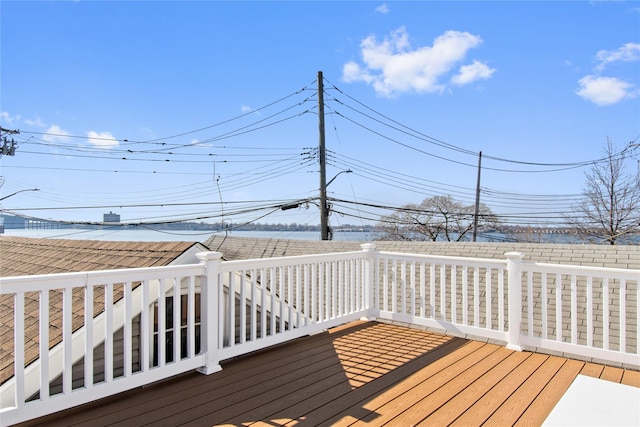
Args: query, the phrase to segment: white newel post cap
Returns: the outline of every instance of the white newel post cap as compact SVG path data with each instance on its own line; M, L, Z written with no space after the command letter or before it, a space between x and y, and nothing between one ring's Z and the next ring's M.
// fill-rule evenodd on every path
M211 251L209 252L200 252L196 254L196 257L202 261L214 261L219 260L222 258L223 254L220 252L215 252Z
M524 257L524 253L519 252L515 251L511 251L513 252L508 252L504 254L507 258L514 261L518 261L522 259Z
M376 244L374 243L364 243L359 246L363 249L361 250L371 252L374 251L376 248Z

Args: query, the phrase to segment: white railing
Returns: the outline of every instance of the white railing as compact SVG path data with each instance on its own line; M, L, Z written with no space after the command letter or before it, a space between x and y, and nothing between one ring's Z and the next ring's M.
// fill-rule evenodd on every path
M195 353L195 295L205 270L203 265L177 266L5 278L0 281L0 294L3 310L13 309L13 325L3 325L13 329L12 375L0 388L0 417L3 424L15 423L78 405L203 366L204 356ZM183 294L189 306L181 313L182 304L171 304L171 311L167 310L167 299ZM180 321L184 316L187 333L184 352L181 347L180 333L183 328ZM167 348L165 336L174 345Z
M378 252L373 244L364 244L362 251L330 254L221 262L221 253L212 252L197 254L202 263L194 265L6 278L0 279L0 308L13 310L13 325L2 325L14 330L11 377L0 386L0 421L11 424L42 416L194 369L207 374L219 370L221 361L364 317L401 322L439 329L448 333L497 340L514 349L553 350L640 367L638 320L638 285L640 270L629 270L528 263L521 262L522 254L508 253L505 260L478 259Z
M450 333L476 335L509 343L508 320L509 292L507 288L507 263L501 260L461 258L442 256L429 256L384 252L378 252L373 290L373 307L378 318L420 325L445 331Z
M529 347L558 351L605 361L613 361L638 367L640 363L638 344L640 340L639 318L640 306L639 289L640 271L611 268L584 267L535 263L521 263L523 298L523 334L520 339L522 344Z

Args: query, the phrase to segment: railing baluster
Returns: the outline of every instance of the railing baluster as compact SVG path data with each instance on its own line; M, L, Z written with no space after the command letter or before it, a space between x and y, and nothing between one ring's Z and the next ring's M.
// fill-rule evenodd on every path
M422 318L424 318L426 314L426 266L424 262L420 262L419 283L419 302L420 306L418 315Z
M577 328L577 277L574 273L571 276L570 292L571 304L571 343L576 345L577 341L577 337L578 333Z
M301 327L302 317L301 315L302 311L301 303L302 301L302 294L301 296L303 286L302 281L302 271L301 273L302 266L296 266L295 269L296 274L295 275L295 287L296 303L295 307L296 317L296 327Z
M276 316L276 302L277 304L276 295L277 291L276 286L275 273L275 267L271 267L269 270L270 279L269 283L271 296L271 312L270 331L270 335L275 335L276 329L276 325L278 320Z
M309 323L309 315L312 313L309 313L309 305L313 297L309 293L309 264L305 264L302 266L303 270L303 288L302 293L303 291L302 297L303 295L302 301L304 301L302 306L302 310L304 322L304 326L307 326Z
M462 302L461 306L462 312L462 322L464 325L468 325L468 296L468 268L465 266L463 266L462 271Z
M311 278L311 298L312 306L311 304L312 318L312 322L317 323L319 319L318 304L319 297L318 292L319 292L318 287L318 268L320 267L314 264L312 267Z
M479 327L480 325L480 271L477 265L474 269L474 326ZM465 266L465 271L467 270ZM466 307L466 300L465 305Z
M603 349L609 350L609 280L605 277L603 280L602 301L603 314L602 312L603 319L602 324L603 322L602 330L603 328Z
M548 312L547 310L548 304L547 302L548 296L547 272L541 272L541 294L540 298L542 322L542 338L547 340L548 336Z
M445 264L440 264L440 309L441 319L447 321L446 314L446 269Z
M389 303L388 305L389 296L388 292L390 291L388 276L389 278L388 263L388 259L382 259L384 269L383 284L383 288L381 292L383 300L383 307L384 311L389 311Z
M72 317L73 313L72 300L72 296L73 288L68 288L62 289L63 295L63 344L64 348L63 355L63 394L69 394L72 390L72 366L73 362L72 347Z
M124 293L123 297L125 306L124 311L123 340L123 364L124 362L123 371L124 377L130 377L132 373L132 316L132 286L131 282L126 282L124 285Z
M410 264L410 306L411 310L410 312L411 316L416 316L416 265L415 261Z
M267 286L268 278L267 274L266 269L262 268L260 273L261 289L261 297L260 330L260 336L263 340L267 335L267 324L268 320L267 315Z
M15 406L19 409L23 408L25 403L25 378L24 374L25 362L25 339L24 335L25 325L25 296L24 292L16 292L14 299L14 376L16 384L15 401ZM48 388L48 378L45 382Z
M450 275L450 297L451 317L450 321L454 323L458 322L457 313L457 305L458 307L457 298L457 266L453 263L450 268L451 268Z
M493 326L492 325L492 267L487 267L485 271L485 325L488 330L491 330Z
M528 310L527 317L527 333L530 337L534 336L533 311L533 272L529 271L527 273L527 312Z
M400 276L399 280L401 296L400 299L401 308L397 311L405 315L407 312L407 264L404 260L400 264Z
M166 300L165 279L161 278L158 287L157 310L156 318L157 324L157 339L158 347L157 345L158 367L165 367L166 355Z
M181 310L181 279L178 277L174 277L173 280L173 323L172 327L173 331L173 347L172 349L173 359L174 364L181 359L181 350L182 346L181 339Z
M593 278L590 274L587 277L586 297L587 311L587 346L592 347L593 345Z
M88 389L93 387L94 373L94 326L93 322L94 316L94 287L90 284L85 285L84 315L85 336L84 351L84 386Z
M331 313L329 317L333 319L337 317L337 296L338 292L337 285L337 279L338 269L339 263L335 261L331 263L331 294L328 300L328 307L331 307Z
M151 350L152 344L151 338L154 332L152 325L153 320L151 316L153 311L150 312L151 308L150 290L149 287L150 285L149 280L143 280L140 285L142 289L141 314L140 312L141 324L141 328L140 365L141 372L145 372L149 371L152 354Z
M39 313L39 345L40 367L40 400L47 400L49 397L49 327L50 323L49 316L49 309L50 299L48 290L44 290L39 293L40 298Z
M436 290L435 292L436 286L436 267L435 263L430 263L430 272L429 276L430 282L430 318L435 320L436 316Z
M391 282L391 311L395 313L397 310L397 288L398 284L397 275L397 260L393 260L391 266L391 275L392 273Z
M499 326L498 331L505 331L505 317L504 319L505 311L504 305L505 299L505 287L504 280L505 268L501 267L498 273L498 318Z
M229 272L227 276L227 280L229 285L228 289L227 308L227 318L226 323L227 327L226 334L228 341L228 346L234 346L236 342L235 339L235 320L236 322L235 313L235 288L236 278L234 272Z
M620 345L619 352L626 352L626 292L627 292L625 279L621 279L619 282L620 293L619 298L619 302L620 306L619 310L620 328Z
M562 319L562 304L561 300L562 296L562 280L560 274L556 274L555 284L556 286L556 293L555 304L556 308L555 312L556 318L556 341L563 342Z
M246 284L246 270L242 270L239 272L240 278L239 309L239 343L246 343L246 326L245 328L247 318L246 314L247 300L245 288ZM235 301L234 304L235 307Z
M251 288L250 295L250 339L254 342L257 338L257 298L258 300L257 293L256 268L250 270L250 284Z
M196 337L195 330L196 315L195 304L195 278L192 274L188 279L187 296L187 322L186 326L187 332L187 358L192 358L195 354L196 342L195 335Z

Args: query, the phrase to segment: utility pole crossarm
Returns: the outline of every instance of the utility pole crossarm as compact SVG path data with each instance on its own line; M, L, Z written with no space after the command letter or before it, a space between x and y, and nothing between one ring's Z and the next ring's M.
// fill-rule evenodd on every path
M21 132L18 130L12 130L0 127L0 134L2 138L2 145L0 148L0 157L3 155L15 156L15 149L18 147L13 138L9 139L6 135L15 135Z

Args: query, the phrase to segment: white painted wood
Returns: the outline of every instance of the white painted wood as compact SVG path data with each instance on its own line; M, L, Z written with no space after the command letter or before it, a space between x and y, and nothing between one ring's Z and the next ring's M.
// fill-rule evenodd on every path
M582 375L578 375L544 422L542 426L553 427L579 426L583 427L594 426L640 426L640 388L599 379Z

